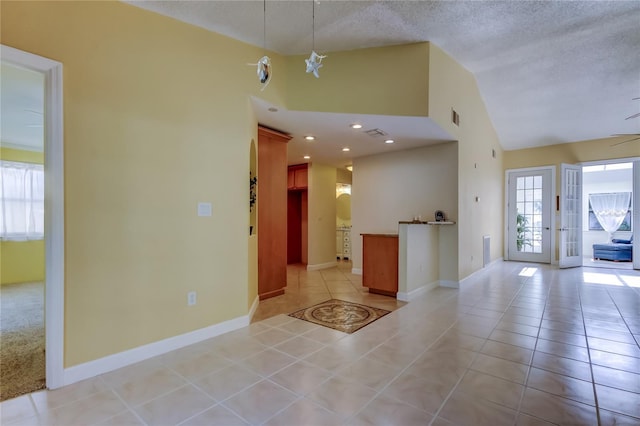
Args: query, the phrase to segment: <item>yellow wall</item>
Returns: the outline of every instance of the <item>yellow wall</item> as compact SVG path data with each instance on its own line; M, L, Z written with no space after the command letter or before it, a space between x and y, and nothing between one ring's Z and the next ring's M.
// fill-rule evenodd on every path
M31 241L4 241L0 242L0 284L44 281L45 277L45 249L44 240L35 240ZM0 147L0 159L6 160L40 164L44 164L44 156L43 152L38 152L14 149L12 148Z
M248 95L258 95L279 104L284 79L274 81L262 93L253 68L246 65L262 56L263 50L120 2L2 2L1 43L62 62L64 67L65 191L65 367L74 365L245 315L253 292L248 273L249 249L247 236L249 155L250 140L256 138L256 121L250 113ZM201 201L213 203L213 218L196 217L196 206ZM188 291L198 292L198 305L187 308L186 297ZM282 67L281 58L272 54L274 68Z
M562 163L573 164L584 162L627 158L640 156L640 146L636 141L616 146L611 146L629 138L627 137L619 137L617 138L607 138L534 148L508 151L504 151L504 170L510 169L554 165L559 169Z
M435 45L431 44L429 64L429 117L458 139L458 162L457 179L458 211L457 244L446 248L451 254L446 260L457 256L457 277L447 278L455 280L464 278L482 267L482 244L484 235L491 236L491 259L494 260L502 256L503 235L503 181L502 150L473 75L461 66ZM451 120L452 108L460 114L460 126L454 125ZM449 239L443 239L443 232L440 236L441 243L455 239L453 228L447 228L446 233L451 234ZM451 264L445 264L440 267L450 271ZM492 158L492 150L495 150L496 158Z
M26 163L44 164L44 153L42 152L30 151L4 147L0 147L0 159L4 160L21 162Z
M336 208L335 200L336 180L336 167L315 163L311 163L309 167L308 212L308 247L307 262L309 266L324 265L336 261L336 232L335 228Z
M0 248L0 284L6 284L28 282L42 282L45 278L45 249L44 240L35 240L31 241L2 241Z
M426 116L428 95L428 43L417 43L405 45L364 49L339 52L329 52L323 62L327 65L320 69L320 79L304 72L304 61L308 56L292 56L286 58L287 80L287 105L289 109L307 111L347 113L418 116Z

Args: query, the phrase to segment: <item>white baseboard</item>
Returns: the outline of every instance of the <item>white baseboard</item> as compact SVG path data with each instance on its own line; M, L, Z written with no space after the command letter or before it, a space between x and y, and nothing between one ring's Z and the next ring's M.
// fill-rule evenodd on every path
M429 283L423 286L413 290L409 292L398 292L396 298L401 301L408 302L412 301L419 297L423 294L437 287L440 282L436 281L435 282Z
M355 275L362 275L362 268L352 268L351 273Z
M64 386L121 368L156 356L200 342L217 336L250 325L250 315L245 315L227 321L197 330L134 348L75 366L64 369L62 386ZM257 307L255 300L253 304Z
M331 268L337 266L337 261L332 261L334 262L329 262L321 264L316 264L312 265L308 264L307 267L307 271L313 271Z
M438 282L439 286L443 287L452 288L458 289L460 287L460 283L459 281L447 280L439 280Z
M250 323L259 305L259 295L256 295L253 302L251 306L248 314L249 322Z
M459 281L460 286L484 273L493 266L499 263L504 262L504 259L505 258L501 257L494 260L482 268L477 270Z

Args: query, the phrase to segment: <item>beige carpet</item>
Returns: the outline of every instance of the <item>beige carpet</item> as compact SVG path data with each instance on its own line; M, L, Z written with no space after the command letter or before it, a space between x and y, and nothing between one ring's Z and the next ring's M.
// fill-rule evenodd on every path
M348 333L352 333L380 318L389 313L390 311L336 299L332 299L316 305L289 314L289 316Z
M0 401L45 388L45 344L44 321L44 283L3 284L0 289Z

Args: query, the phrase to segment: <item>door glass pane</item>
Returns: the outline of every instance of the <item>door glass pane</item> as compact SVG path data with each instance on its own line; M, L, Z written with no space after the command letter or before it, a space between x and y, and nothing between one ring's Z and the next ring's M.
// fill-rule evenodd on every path
M542 253L542 216L541 212L542 200L542 175L533 175L535 176L518 177L516 185L517 210L516 223L516 247L519 252L534 253Z
M565 246L565 254L567 257L578 256L579 252L578 247L580 221L578 208L580 203L579 196L579 171L575 170L567 169L565 177L566 186L565 189L566 193L564 215L565 222L564 226L567 240Z

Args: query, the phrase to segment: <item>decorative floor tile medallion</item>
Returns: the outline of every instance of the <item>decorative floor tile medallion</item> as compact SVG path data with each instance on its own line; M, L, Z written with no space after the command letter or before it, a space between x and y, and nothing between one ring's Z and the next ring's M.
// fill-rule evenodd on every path
M332 299L321 303L289 314L289 316L344 332L348 333L352 333L363 327L388 314L390 311L336 299Z

